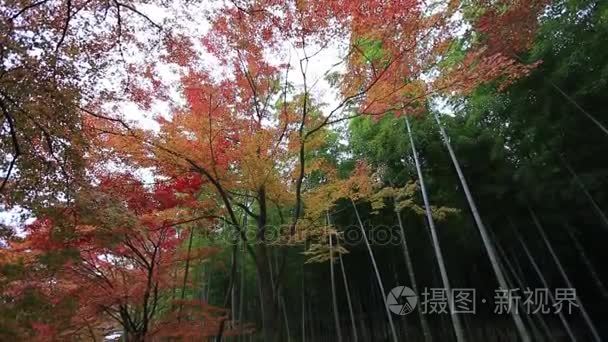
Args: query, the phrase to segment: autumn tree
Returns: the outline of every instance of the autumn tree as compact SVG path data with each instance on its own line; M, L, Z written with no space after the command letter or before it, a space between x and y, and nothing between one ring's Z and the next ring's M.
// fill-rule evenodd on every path
M210 229L216 218L204 199L200 198L201 178L195 175L189 175L150 190L131 176L117 176L103 177L99 185L85 193L81 192L74 205L49 210L48 215L29 225L27 235L22 241L16 241L2 253L5 294L10 293L14 300L18 300L24 295L36 293L54 306L66 303L66 314L59 319L50 314L39 321L25 322L22 328L30 327L38 338L66 338L79 336L96 340L119 325L128 341L141 341L164 336L183 337L214 336L225 313L223 309L211 307L206 303L172 298L169 290L191 285L187 277L189 265L194 260L202 260L217 252L212 248L183 248L189 236L187 227L194 225L199 231ZM11 265L22 267L24 273L11 279Z
M151 8L160 11L170 11L169 6L164 2L66 0L60 1L3 1L0 10L0 115L2 124L0 130L0 194L5 207L21 205L31 209L44 201L54 201L57 197L70 200L82 182L86 183L86 154L89 147L86 131L90 128L89 118L117 120L125 115L116 111L124 101L136 102L140 107L149 107L153 99L167 99L168 83L159 81L155 76L154 62L170 64L177 68L188 53L188 48L182 43L187 41L176 23L185 14L176 7L173 18L153 19L146 14Z

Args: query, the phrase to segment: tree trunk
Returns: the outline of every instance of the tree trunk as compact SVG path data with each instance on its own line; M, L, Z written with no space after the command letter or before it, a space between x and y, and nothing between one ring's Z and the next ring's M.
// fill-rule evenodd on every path
M351 198L351 202L355 212L368 252L373 266L378 284L384 304L388 320L393 341L396 342L398 341L397 334L394 325L390 310L389 312L388 306L386 302L386 293L380 275L373 252L370 245L362 222L357 209L355 202Z
M257 281L258 297L260 301L260 313L262 317L262 333L265 333L266 329L265 327L265 323L264 318L263 320L265 310L264 307L264 301L263 299L261 282L259 277L257 277Z
M209 303L211 303L211 297L210 299L211 289L211 283L213 271L212 273L211 270L208 270L207 275L206 287L206 291L205 300ZM211 266L207 267L210 268L210 267Z
M280 298L281 311L282 311L285 324L285 329L287 336L287 341L290 342L291 340L291 333L289 323L288 316L285 304L284 298L282 294L279 294Z
M434 220L432 216L431 208L428 197L415 145L408 117L405 115L406 124L416 168L424 203L426 216L430 231L434 250L437 260L443 285L447 293L449 300L450 313L452 318L452 323L455 335L458 342L466 341L460 318L453 310L453 304L452 291L446 269L444 260L440 246L439 239L435 227Z
M145 341L145 337L143 333L140 331L127 331L126 334L126 342L143 342Z
M506 279L511 289L519 288L522 289L526 288L526 285L523 281L523 274L521 278L516 269L510 261L506 253L502 247L496 235L491 236L495 242L497 250L502 261L501 266L506 277ZM554 339L550 330L541 314L537 313L534 314L542 327L543 331L550 340ZM534 322L527 312L526 314L530 327L531 327L533 336L537 336L538 340L543 340L543 336ZM519 306L525 313L525 308L522 301L518 301Z
M338 255L341 271L346 295L349 311L351 321L353 338L353 342L358 342L358 336L355 318L352 304L351 299L349 286L341 254ZM339 247L339 241L338 244Z
M548 239L540 222L535 214L530 207L528 209L534 222L543 240L553 259L556 264L561 275L565 281L568 288L574 289L574 287L566 273L558 257ZM586 310L581 300L577 297L577 302L579 305L581 313L592 334L595 341L599 342L601 339L594 324L591 319Z
M330 276L332 299L334 320L338 342L342 342L342 335L340 323L339 311L337 302L335 281L334 270L333 247L333 236L329 234L328 239L330 255L329 263L330 267ZM326 212L327 222L328 228L330 224L330 220L329 213Z
M193 240L193 228L190 228L189 236L189 240L187 250L187 255L185 264L185 268L182 286L181 297L181 301L183 302L185 298L186 285L187 283L189 273L190 263L190 258ZM181 319L181 315L183 306L183 303L180 303L178 315L178 323Z
M315 298L312 296L309 297L312 299L307 302L308 306L307 315L308 313L308 325L310 328L310 335L311 341L317 341L317 332L316 321L314 320L313 311L313 302L312 298Z
M242 327L244 323L243 316L244 305L245 285L245 275L246 271L245 267L246 251L247 246L246 245L247 241L241 240L242 251L241 255L240 272L239 297L239 304L238 321L240 326ZM246 211L243 214L243 230L246 232L248 228L248 219L249 217ZM246 206L249 207L248 203L246 203ZM238 240L234 242L238 244Z
M260 290L262 306L262 319L264 323L264 338L266 342L273 342L278 338L281 325L277 316L278 309L280 304L275 295L275 285L272 270L272 263L266 239L267 219L266 194L266 189L262 186L258 191L258 195L259 211L257 217L257 239L255 248L256 262L256 268L260 282Z
M209 266L204 261L201 266L201 270L199 282L200 282L200 288L199 299L202 301L207 301L207 286L206 286L208 270L207 269Z
M604 229L608 229L608 219L603 211L599 206L587 188L570 165L565 159L565 158L560 155L559 157L562 163L566 168L585 195L595 211L599 217L604 227Z
M491 264L498 281L499 286L504 289L508 289L508 285L506 281L503 273L499 266L497 256L491 241L479 213L459 163L453 150L448 136L440 121L437 113L435 111L434 116L439 127L440 133L447 148L451 159L465 194L466 198L480 234ZM520 336L524 342L529 342L530 338L521 318L517 313L512 310L511 315Z
M301 299L301 309L302 313L301 326L301 331L302 337L301 335L302 342L306 342L306 311L305 290L305 280L304 265L302 268L302 278Z
M521 236L515 226L512 226L512 228L534 270L537 275L541 281L544 288L549 289L549 285L534 258L530 252ZM558 315L571 341L576 342L577 340L564 314L560 311ZM556 302L550 290L548 294L550 300L555 304Z
M260 242L256 246L257 271L260 282L260 291L262 306L262 316L264 331L264 340L267 342L274 342L280 328L280 324L277 324L276 313L277 313L274 295L274 287L270 267L270 261L266 244Z
M581 257L585 266L589 272L592 277L594 282L598 288L600 292L604 298L608 299L608 291L604 285L597 272L595 268L589 259L583 247L573 231L567 224L563 224L568 234L573 241L576 249L578 253Z
M405 261L412 288L416 294L420 293L418 289L414 269L409 250L405 237L405 231L403 223L399 212L396 207L396 201L394 197L395 207L395 211L401 232L401 243ZM423 333L424 339L427 342L432 341L432 335L425 316L424 315L421 310L417 310Z
M234 241L234 245L232 246L231 267L230 275L227 289L226 289L222 307L231 307L229 324L232 324L234 321L235 313L234 298L235 300L234 289L236 280L238 261L237 255L238 247L237 242L239 241ZM216 342L221 342L223 337L224 329L226 323L226 319L222 319L216 337Z
M563 96L581 112L590 120L601 130L607 135L608 135L608 128L607 128L596 118L587 111L581 107L578 103L562 90L560 87L550 80L548 80L551 85Z
M230 314L231 318L231 324L233 327L237 319L237 304L236 297L237 295L236 290L237 286L235 286L236 280L237 279L232 279L233 284L231 287L230 291L231 300L230 298L231 312ZM236 269L238 269L238 243L237 245L235 241L233 257L233 261L231 262L235 263L235 273L236 273ZM236 278L236 274L235 275Z
M244 325L243 320L244 300L245 292L245 247L243 246L241 255L240 274L239 297L239 302L238 321L241 328ZM246 242L242 241L243 245Z

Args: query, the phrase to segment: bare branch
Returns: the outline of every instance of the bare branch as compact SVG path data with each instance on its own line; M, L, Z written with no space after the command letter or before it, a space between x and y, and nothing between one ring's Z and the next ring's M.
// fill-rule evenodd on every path
M41 5L49 1L47 0L40 0L42 1L35 2L31 4L26 6L23 8L17 13L10 18L11 20L15 20L16 18L20 16L27 11L31 9Z
M61 36L59 40L55 49L55 52L58 52L61 46L64 41L67 34L67 32L69 28L69 24L72 17L71 11L72 9L72 4L71 0L67 0L66 7L67 16L63 27Z
M122 7L126 8L144 18L145 19L160 31L164 30L163 29L162 26L153 21L152 19L132 6L128 4L123 3L116 1L114 1L117 7Z

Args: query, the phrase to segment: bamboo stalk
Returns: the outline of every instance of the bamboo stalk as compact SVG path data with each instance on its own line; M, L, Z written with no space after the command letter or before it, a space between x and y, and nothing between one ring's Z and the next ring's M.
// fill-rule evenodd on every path
M600 292L604 298L608 298L608 291L599 276L595 268L589 259L583 247L578 239L570 227L566 224L564 224L564 228L565 227L568 234L573 241L576 249L578 253L581 257L585 266L589 272L592 277L594 282L598 288Z
M608 229L608 218L606 215L597 203L585 185L568 162L567 162L565 158L560 155L559 158L562 163L571 175L586 197L599 217L604 227L604 229Z
M449 154L465 194L466 198L482 240L500 287L504 289L508 289L508 285L506 281L503 273L499 266L497 255L480 215L461 168L450 142L449 138L439 119L438 113L434 112L434 116L439 128L439 130ZM520 316L512 310L511 315L521 339L525 342L530 342L530 337Z
M355 202L351 198L351 202L355 212L366 246L374 269L378 285L380 289L382 298L383 298L385 309L387 316L393 341L396 342L398 341L396 330L394 325L393 320L386 301L386 293L384 287L376 262L374 255L366 235L365 230L356 206Z
M521 236L516 228L512 225L513 230L534 270L537 275L543 284L544 288L550 288L547 281L531 253L530 252ZM574 334L570 325L566 319L564 314L560 311L558 315L571 341L576 342L577 340ZM555 299L550 291L549 291L548 295L551 302L556 303Z
M340 325L340 320L335 287L334 265L333 258L333 236L329 234L328 239L330 255L329 261L330 267L330 274L331 288L333 309L334 321L336 329L337 339L338 342L342 342L342 333ZM327 224L329 228L330 220L329 213L327 211L326 213Z
M438 235L436 231L434 220L432 216L431 208L417 153L408 117L405 115L406 124L413 156L414 158L424 204L427 221L431 235L432 243L437 260L443 285L448 295L450 311L452 325L457 341L461 342L466 341L460 318L453 310L453 299L451 295L452 291L443 256L440 246Z
M353 338L353 342L358 342L358 336L355 318L352 304L351 299L349 286L341 254L338 254L343 281L349 310L349 313L351 321ZM339 245L339 241L337 244Z
M412 261L408 246L405 237L405 229L401 217L400 213L396 207L396 201L394 197L395 207L395 211L401 232L401 243L405 261L408 273L412 287L413 291L417 294L419 293ZM424 315L421 310L417 310L423 333L424 338L426 342L432 341L432 335L425 316Z
M569 288L575 288L566 273L559 259L547 237L541 224L537 217L530 207L528 208L535 225L552 257L557 266L560 273ZM595 326L587 312L583 304L577 296L577 302L579 305L582 316L592 334L595 341L600 342L601 339L597 330Z

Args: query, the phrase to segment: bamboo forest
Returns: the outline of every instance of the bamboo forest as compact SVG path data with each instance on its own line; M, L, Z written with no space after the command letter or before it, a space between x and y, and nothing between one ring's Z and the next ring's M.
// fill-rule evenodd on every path
M608 341L608 270L603 267L608 251L608 0L0 0L0 341L249 342L484 341Z

